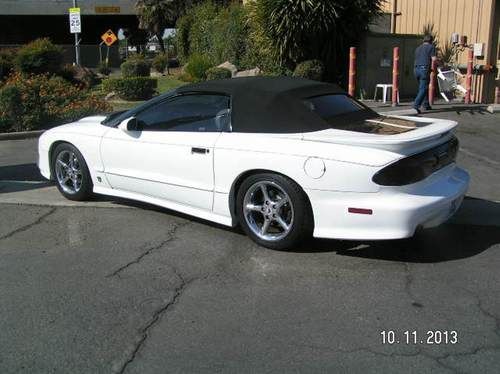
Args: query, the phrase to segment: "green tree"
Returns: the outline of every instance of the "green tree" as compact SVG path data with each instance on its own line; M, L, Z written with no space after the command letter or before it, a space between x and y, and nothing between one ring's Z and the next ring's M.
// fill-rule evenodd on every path
M161 50L164 54L165 50L162 39L164 29L173 24L173 23L176 18L176 12L178 12L178 8L179 2L172 0L137 0L136 4L136 8L139 20L139 28L146 30L157 37Z
M337 74L342 71L345 64L346 51L349 45L356 45L367 30L369 24L373 18L380 14L384 0L254 0L250 5L251 22L256 28L257 39L267 41L269 50L282 66L292 69L299 63L306 60L318 59L324 62L330 79L334 79Z
M168 27L172 27L181 16L185 14L187 10L199 3L203 2L203 0L136 0L136 8L139 20L139 28L146 30L152 35L157 36L161 50L165 54L165 48L162 39L164 29ZM212 2L217 5L227 5L231 0L213 0Z

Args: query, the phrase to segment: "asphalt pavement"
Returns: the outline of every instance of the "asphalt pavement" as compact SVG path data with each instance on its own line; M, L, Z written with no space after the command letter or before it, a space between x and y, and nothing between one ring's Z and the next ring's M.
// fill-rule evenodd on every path
M458 160L472 175L472 185L461 210L450 222L438 228L422 231L412 240L365 242L311 240L290 252L271 251L257 246L240 232L149 205L104 198L88 203L71 203L63 199L36 171L36 139L0 141L0 373L207 373L221 372L262 373L268 372L497 373L500 367L500 172L500 116L478 109L457 111L451 108L424 115L458 120L461 149Z

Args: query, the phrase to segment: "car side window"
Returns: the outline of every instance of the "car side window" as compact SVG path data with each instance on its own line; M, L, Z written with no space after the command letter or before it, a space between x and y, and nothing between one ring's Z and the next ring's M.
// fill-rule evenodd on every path
M208 94L190 94L176 97L162 102L141 112L136 116L139 125L143 131L165 131L198 132L219 132L228 130L230 123L230 100L229 96Z

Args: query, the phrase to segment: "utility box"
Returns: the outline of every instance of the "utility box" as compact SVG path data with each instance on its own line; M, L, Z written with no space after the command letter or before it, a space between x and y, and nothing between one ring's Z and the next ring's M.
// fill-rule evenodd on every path
M484 55L484 43L474 43L473 47L474 57L483 57Z

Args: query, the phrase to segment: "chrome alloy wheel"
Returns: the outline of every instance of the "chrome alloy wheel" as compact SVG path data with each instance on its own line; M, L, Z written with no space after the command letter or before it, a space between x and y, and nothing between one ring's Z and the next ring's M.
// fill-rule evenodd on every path
M81 189L83 176L80 164L77 157L75 153L68 150L64 150L57 155L55 165L55 169L57 180L60 186L66 193L71 194L75 194Z
M243 204L243 211L246 222L251 230L260 238L267 241L275 241L280 240L287 236L292 229L294 217L294 210L292 202L289 196L279 185L274 182L268 181L259 181L251 186L247 191L244 197Z

